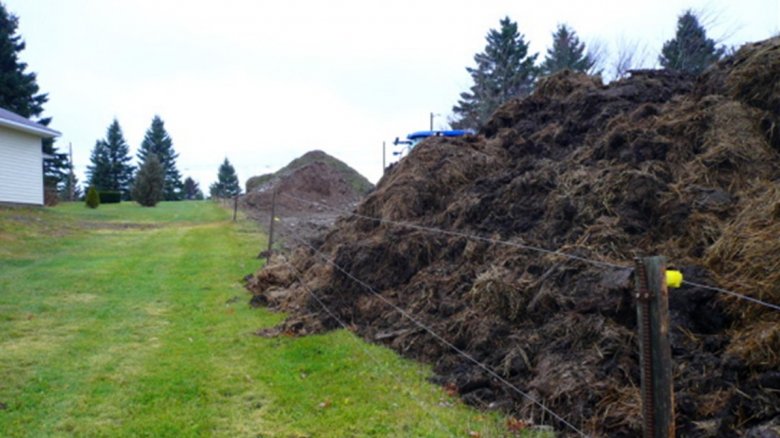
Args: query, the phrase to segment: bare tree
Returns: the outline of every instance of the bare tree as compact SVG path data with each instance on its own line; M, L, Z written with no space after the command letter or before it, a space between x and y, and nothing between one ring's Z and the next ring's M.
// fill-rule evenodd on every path
M624 38L620 38L617 43L617 47L616 54L613 60L612 71L612 79L617 80L626 77L630 70L649 67L648 59L650 59L649 53L646 45L638 40L629 40Z
M607 68L607 62L609 58L609 52L606 43L601 39L596 38L589 41L586 46L587 48L587 54L593 63L593 64L587 73L591 75L601 75Z

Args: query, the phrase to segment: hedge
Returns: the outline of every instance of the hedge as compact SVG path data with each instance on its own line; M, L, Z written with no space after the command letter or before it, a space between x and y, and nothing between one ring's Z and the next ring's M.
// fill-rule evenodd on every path
M100 191L99 196L100 204L104 204L119 203L121 202L121 192L117 191Z

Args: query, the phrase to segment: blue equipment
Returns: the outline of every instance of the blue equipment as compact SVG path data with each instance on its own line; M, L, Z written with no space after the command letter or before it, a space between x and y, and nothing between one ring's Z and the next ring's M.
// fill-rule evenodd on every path
M394 151L393 154L397 156L409 151L417 145L421 141L429 137L461 137L467 135L472 135L476 132L466 129L468 130L436 130L418 131L407 135L406 140L395 139L393 143L395 146L404 145L405 147L400 151Z

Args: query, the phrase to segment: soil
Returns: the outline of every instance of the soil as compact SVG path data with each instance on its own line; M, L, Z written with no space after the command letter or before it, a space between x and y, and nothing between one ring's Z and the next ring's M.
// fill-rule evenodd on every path
M300 157L276 174L266 176L266 181L241 198L240 206L250 217L265 225L270 224L270 213L275 191L276 195L276 216L284 220L285 228L274 229L280 235L278 240L280 249L287 249L291 239L286 236L287 229L292 229L297 235L309 240L317 239L333 225L340 212L352 210L365 195L370 183L347 165L321 151L311 151ZM359 184L354 184L357 178L362 179Z
M511 101L500 108L476 137L427 139L385 174L375 190L355 207L360 215L405 222L546 248L627 267L635 257L662 254L692 282L710 284L780 305L780 81L780 37L746 46L698 78L668 71L635 71L627 78L604 86L597 78L565 71L542 81L530 97ZM632 437L641 435L640 376L631 268L617 269L488 242L380 222L352 215L339 219L327 234L311 243L319 252L389 300L589 434ZM670 291L671 331L677 433L681 436L778 436L780 432L780 312L707 289L688 286ZM310 289L364 339L389 346L404 355L434 364L437 382L456 388L467 403L565 429L537 408L420 329L305 246L278 258L247 281L256 302L289 312L290 317L277 331L302 334L337 328L337 323L308 295ZM304 273L301 284L287 263Z

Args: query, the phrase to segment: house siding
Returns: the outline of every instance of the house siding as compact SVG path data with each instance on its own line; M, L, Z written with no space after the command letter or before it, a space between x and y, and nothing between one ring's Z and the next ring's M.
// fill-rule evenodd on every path
M4 127L0 127L0 202L10 203L43 205L43 181L41 137L9 129Z

